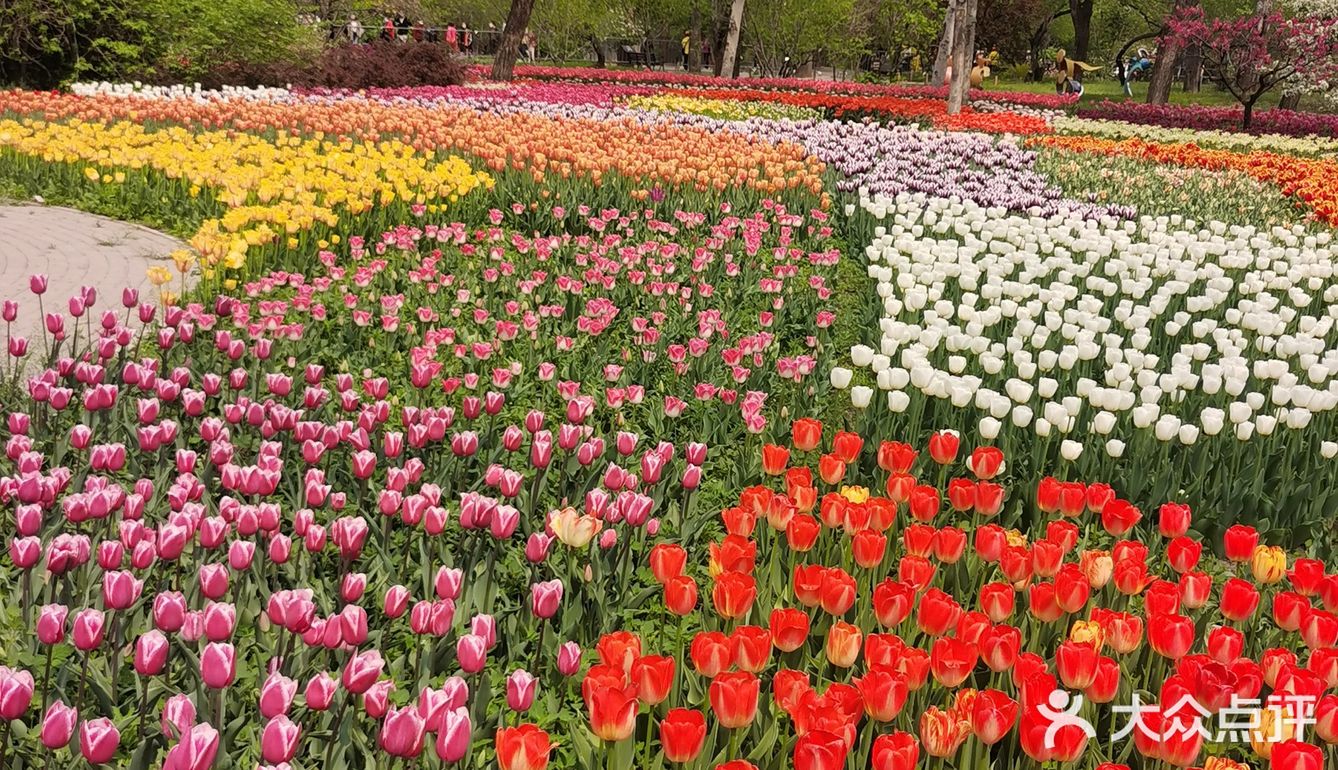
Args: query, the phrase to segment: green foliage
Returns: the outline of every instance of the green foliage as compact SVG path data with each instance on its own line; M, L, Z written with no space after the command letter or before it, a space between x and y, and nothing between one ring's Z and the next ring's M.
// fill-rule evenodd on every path
M222 63L266 64L308 58L320 45L320 34L297 23L297 5L291 0L8 0L0 5L0 82L37 87L52 87L88 79L174 81L197 77Z
M743 31L744 39L753 49L756 64L764 74L777 74L786 58L793 64L807 62L820 52L841 56L859 55L866 49L867 39L859 24L854 22L855 0L768 0L748 4L745 8Z

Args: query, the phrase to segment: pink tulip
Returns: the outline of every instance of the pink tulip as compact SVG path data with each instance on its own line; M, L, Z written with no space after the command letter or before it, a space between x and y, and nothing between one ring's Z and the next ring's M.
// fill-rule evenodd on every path
M271 561L277 564L285 564L289 559L291 554L292 542L291 538L283 534L275 534L271 539L267 547L268 556Z
M235 649L232 644L221 642L210 642L204 649L200 658L200 674L205 685L213 689L221 689L230 686L235 679L236 671Z
M227 566L220 564L206 564L199 567L198 576L201 593L207 598L215 600L222 598L227 592L229 584L229 575Z
M366 639L368 634L368 619L366 611L362 607L351 604L344 607L339 616L339 625L341 630L343 643L353 646L361 645Z
M536 617L547 619L554 617L559 609L563 593L563 583L559 578L548 581L531 584L531 610Z
M518 713L523 713L529 710L535 699L537 688L537 679L526 671L522 669L517 669L508 676L506 683L506 696L508 707Z
M415 758L422 752L425 736L425 721L414 706L406 706L401 708L391 708L383 721L378 741L382 749L393 756L404 758Z
M164 761L163 770L208 770L213 764L219 748L220 736L217 730L207 723L201 723L192 726L183 733L179 742L169 750Z
M142 676L152 676L161 673L166 663L169 650L169 643L167 637L160 631L156 629L151 629L139 637L136 641L133 665L137 673Z
M406 611L410 597L409 589L401 585L395 585L386 591L383 604L383 612L389 618L393 619L401 617Z
M186 611L186 604L184 596L178 592L165 591L155 595L153 603L153 615L155 626L160 630L170 633L178 631L184 623Z
M249 541L237 540L232 542L229 548L229 566L235 571L244 571L250 568L253 561L255 550L255 544Z
M577 673L580 669L582 653L581 649L575 641L569 641L562 644L559 648L557 658L557 667L562 676L571 676Z
M697 489L700 485L702 474L702 470L699 466L693 465L689 465L684 471L681 481L681 484L684 489L689 491Z
M342 683L345 688L355 694L361 694L367 691L380 675L385 663L378 650L370 650L366 652L355 653L350 657L342 673Z
M284 763L290 761L295 755L299 745L302 729L285 715L279 715L269 720L263 729L260 741L262 756L265 761L271 763Z
M130 608L138 600L143 588L143 581L135 578L133 573L126 571L110 571L103 574L103 601L108 610L124 610Z
M67 706L60 700L56 700L48 708L43 718L41 729L41 741L44 746L53 751L68 746L73 735L78 719L78 710Z
M380 719L385 715L390 705L389 698L395 687L393 680L385 679L375 682L363 695L363 708L365 713L373 719Z
M168 698L164 705L161 720L161 726L163 734L170 737L185 735L195 723L196 711L194 704L187 695L179 693Z
M105 617L101 611L89 608L79 611L74 617L72 634L75 647L80 650L85 652L93 650L99 647L103 641Z
M5 666L0 666L0 719L7 720L19 719L27 710L31 704L34 688L33 678L29 672L23 669L11 669Z
M42 555L42 546L41 539L35 536L11 539L9 551L11 560L15 567L21 570L26 570L30 569L38 564Z
M457 656L461 669L469 674L477 673L483 669L487 661L487 651L488 647L484 638L475 634L469 634L459 637L457 644Z
M704 443L692 442L686 446L684 453L685 458L689 464L696 466L701 466L705 461L707 454L707 447Z
M237 616L235 607L232 603L209 602L203 612L203 629L205 637L212 642L223 641L231 637L235 628Z
M427 687L420 690L417 705L418 712L424 721L426 732L434 732L438 729L442 716L448 705L446 695L440 690Z
M461 706L447 711L443 714L437 733L435 748L438 756L443 762L449 764L461 761L468 753L472 728L468 709Z
M48 288L48 276L45 274L35 274L30 277L30 291L34 294L39 296L45 293Z
M441 599L453 600L459 597L463 578L463 571L457 568L450 568L443 566L438 569L434 581L434 586L437 596Z
M287 713L297 692L298 684L296 680L284 676L275 670L269 675L261 686L259 698L259 710L262 716L268 719Z
M96 719L84 721L80 727L79 736L80 749L83 756L90 764L96 765L108 763L116 753L119 746L120 738L119 732L110 719L104 717Z
M484 639L486 647L490 650L496 643L497 638L496 627L496 619L491 615L484 614L480 613L475 615L470 621L471 633Z
M307 708L316 711L324 711L328 709L339 686L338 680L327 672L321 672L311 677L304 690L304 701Z
M535 564L543 562L546 558L554 538L541 532L536 532L531 534L526 543L525 552L525 556L528 561Z
M346 573L341 582L341 596L345 602L353 603L358 601L366 590L367 578L365 573Z

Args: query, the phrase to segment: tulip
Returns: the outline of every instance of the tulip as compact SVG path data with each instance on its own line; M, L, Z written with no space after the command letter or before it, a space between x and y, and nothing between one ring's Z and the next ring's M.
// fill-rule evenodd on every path
M156 629L151 629L140 636L136 641L133 664L136 672L142 676L151 676L161 673L165 665L169 650L169 642L165 635Z
M709 689L709 699L712 710L721 726L727 729L736 729L751 724L756 714L760 683L756 676L747 672L719 673L712 679Z
M60 700L56 700L48 708L42 719L40 736L43 746L53 751L68 746L73 735L78 719L78 712L76 708L67 706Z
M849 747L842 736L823 730L812 730L801 735L796 742L793 754L793 767L797 770L838 770L845 767Z
M96 649L100 646L103 640L105 618L102 612L94 609L85 609L80 611L75 615L72 634L75 647L80 650L86 652Z
M556 615L560 605L563 593L563 582L559 579L531 584L531 609L536 618L549 619Z
M236 675L235 648L231 644L220 642L212 642L207 644L200 658L199 668L201 677L206 686L215 689L225 688L232 684Z
M671 709L659 725L661 748L666 761L682 764L691 762L699 756L704 746L706 731L705 717L702 712L692 709L677 708Z
M1270 770L1323 770L1324 764L1324 753L1320 748L1300 740L1293 739L1277 744L1272 750L1269 764Z
M970 721L948 712L943 711L936 707L931 707L920 715L919 726L920 741L929 757L949 757L954 755L972 731Z
M287 713L296 694L298 685L297 681L286 677L276 671L268 676L261 686L259 698L259 711L267 720L279 715Z
M196 711L193 703L188 696L180 693L167 699L164 705L161 718L161 727L164 735L171 737L178 737L186 734L195 723Z
M79 736L80 751L85 760L94 765L109 763L119 747L120 733L110 719L104 717L85 721L80 725Z
M854 680L863 699L865 712L873 721L884 722L892 721L901 711L908 696L908 689L905 677L897 673L890 666L873 666L865 676Z
M65 637L65 626L68 610L64 605L52 604L43 606L40 610L36 622L36 634L39 641L46 646L62 642Z
M591 731L600 739L609 742L617 742L629 738L635 729L637 712L637 691L636 687L608 686L596 686L584 693L586 705L589 713Z
M496 733L494 744L500 770L544 770L548 766L552 745L547 733L534 724L523 724L514 728L501 728Z
M460 706L445 712L442 716L441 722L436 734L435 749L438 757L448 764L459 762L467 756L472 729L468 708Z
M562 675L568 677L574 675L580 668L582 652L579 646L575 642L569 641L563 643L559 648L557 656L557 668Z
M919 746L915 738L907 733L899 731L878 736L874 741L871 753L873 766L882 770L914 770L918 766Z
M364 694L379 677L384 666L384 662L378 650L371 650L364 653L353 653L350 657L341 674L341 681L346 690L354 694Z
M266 762L273 764L289 762L295 755L299 746L301 734L301 727L293 722L285 715L279 715L269 720L263 728L260 740L261 755Z
M537 689L538 680L526 671L522 669L517 669L508 676L506 682L506 700L509 708L518 713L523 713L529 710L534 701Z
M400 708L390 708L383 721L378 739L379 746L390 755L405 758L415 758L422 752L425 738L425 721L415 706L407 706Z
M304 690L304 701L307 708L316 711L324 711L329 708L340 682L327 672L319 672L310 678Z

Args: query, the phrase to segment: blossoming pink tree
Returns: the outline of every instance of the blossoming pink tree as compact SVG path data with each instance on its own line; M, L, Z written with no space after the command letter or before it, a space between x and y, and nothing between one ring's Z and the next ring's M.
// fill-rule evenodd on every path
M1331 80L1338 71L1338 19L1318 16L1288 19L1277 13L1256 14L1232 19L1209 19L1200 6L1181 10L1167 20L1168 34L1162 39L1180 48L1196 44L1201 48L1205 71L1243 106L1242 126L1249 128L1255 104L1266 94L1280 87L1292 87L1304 81Z

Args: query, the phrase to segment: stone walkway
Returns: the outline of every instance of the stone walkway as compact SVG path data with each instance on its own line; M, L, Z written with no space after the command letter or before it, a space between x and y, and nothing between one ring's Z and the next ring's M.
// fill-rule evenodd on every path
M49 289L42 299L47 310L67 313L67 300L83 286L94 286L99 296L93 312L110 308L121 310L121 290L128 285L139 289L141 298L153 298L155 290L147 280L146 269L155 263L169 268L177 275L167 255L185 245L177 239L151 229L63 207L18 204L0 206L0 299L18 299L20 311L12 333L29 337L31 350L40 350L41 319L36 298L29 290L29 276L40 273L49 276Z

